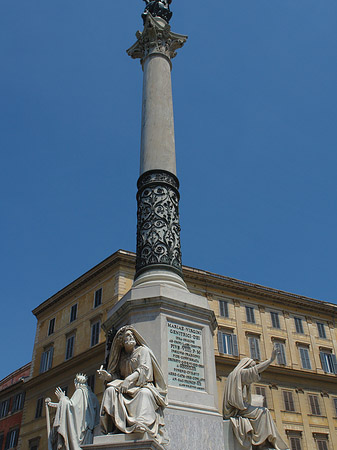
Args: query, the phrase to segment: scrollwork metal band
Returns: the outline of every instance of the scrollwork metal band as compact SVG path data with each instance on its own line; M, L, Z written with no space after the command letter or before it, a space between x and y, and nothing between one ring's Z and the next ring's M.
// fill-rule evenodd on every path
M148 268L163 268L171 270L182 276L182 271L180 237L179 210L179 182L176 176L169 172L162 170L151 170L141 175L137 184L138 189L137 198L138 209L137 210L137 237L136 278Z

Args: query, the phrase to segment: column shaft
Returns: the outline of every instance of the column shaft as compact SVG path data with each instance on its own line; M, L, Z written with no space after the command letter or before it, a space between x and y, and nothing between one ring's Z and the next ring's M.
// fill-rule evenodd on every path
M147 57L143 63L143 69L144 73L143 80L142 123L141 130L140 175L150 170L159 169L168 171L176 175L175 141L174 136L174 128L171 77L171 67L169 58L159 53L152 53Z

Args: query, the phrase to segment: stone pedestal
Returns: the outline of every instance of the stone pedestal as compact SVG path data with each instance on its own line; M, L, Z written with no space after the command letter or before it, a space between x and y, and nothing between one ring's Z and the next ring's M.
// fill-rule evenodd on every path
M164 450L164 448L160 445L153 439L148 436L147 433L143 434L137 433L133 433L129 434L120 434L97 436L94 439L93 444L81 446L82 450Z
M133 325L143 337L154 353L161 367L168 385L168 406L164 411L165 424L171 441L166 448L170 450L223 450L223 420L218 411L213 335L216 325L216 321L213 311L209 308L207 299L171 285L157 282L153 284L142 284L131 289L115 306L108 314L108 318L102 327L107 331L112 327L119 328L126 324Z
M252 447L248 448L245 448L241 446L234 435L232 425L230 420L224 420L223 423L224 446L223 449L226 450L252 450Z

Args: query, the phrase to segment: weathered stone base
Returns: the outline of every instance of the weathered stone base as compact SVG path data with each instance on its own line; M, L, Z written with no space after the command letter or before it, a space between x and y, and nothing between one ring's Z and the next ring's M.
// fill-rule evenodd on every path
M230 420L224 420L223 423L224 446L224 450L252 450L252 447L248 448L243 448L237 440L233 432L232 425Z
M164 450L164 447L160 445L152 438L146 433L132 433L130 434L115 434L111 435L95 436L93 444L81 446L82 450Z
M208 414L195 412L184 410L179 410L168 407L164 410L165 424L170 439L170 443L166 446L167 450L224 450L223 424L223 420L220 414ZM225 450L237 450L233 447Z

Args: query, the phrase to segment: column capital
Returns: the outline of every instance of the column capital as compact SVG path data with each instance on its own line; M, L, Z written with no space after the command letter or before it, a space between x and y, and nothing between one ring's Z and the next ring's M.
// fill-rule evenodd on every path
M144 28L143 32L137 31L136 35L137 39L136 43L127 50L128 55L134 59L140 58L142 64L147 57L156 54L160 54L166 57L170 60L176 56L176 50L184 45L188 37L184 35L173 33L169 24L163 19L159 17L154 18L149 12L145 19Z

